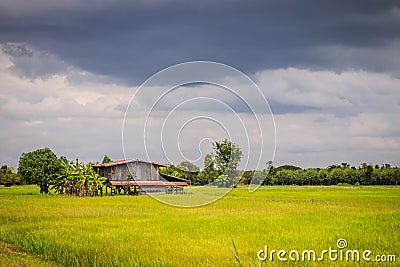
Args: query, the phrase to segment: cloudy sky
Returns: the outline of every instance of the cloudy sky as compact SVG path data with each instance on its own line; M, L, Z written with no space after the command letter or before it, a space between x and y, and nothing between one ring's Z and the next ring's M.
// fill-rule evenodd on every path
M239 1L202 1L158 0L106 1L2 0L0 4L0 163L17 167L21 153L48 146L57 154L88 161L100 161L105 153L113 159L123 158L122 131L125 110L129 107L125 149L129 157L176 162L187 158L201 165L202 158L210 149L210 141L229 137L244 149L248 168L265 167L263 163L274 158L274 165L291 164L306 167L322 167L343 162L358 165L363 162L400 165L400 54L400 3L396 1L369 0ZM158 71L178 63L197 60L218 62L234 67L250 77L268 100L276 127L275 137L271 116L257 101L262 99L256 89L232 82L233 77L221 76L220 81L228 81L232 90L239 88L240 95L211 84L196 84L179 87L154 105L158 96L166 92L164 87L157 84L141 87L146 80ZM251 108L245 108L241 99L244 94ZM151 116L144 128L143 123L150 111ZM276 136L276 152L272 150ZM264 144L262 153L256 151ZM260 134L260 125L266 130ZM148 146L143 149L144 138Z

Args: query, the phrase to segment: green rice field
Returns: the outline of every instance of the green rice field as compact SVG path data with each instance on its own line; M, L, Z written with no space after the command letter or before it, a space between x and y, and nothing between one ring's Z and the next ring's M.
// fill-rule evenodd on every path
M211 204L195 208L177 208L162 203L149 196L108 196L92 198L83 198L63 196L40 195L37 186L0 187L0 266L288 266L400 266L400 187L373 186L369 187L351 186L302 187L296 186L278 186L262 187L254 193L249 193L246 186L236 188L223 198ZM340 259L340 251L345 254L347 250L358 250L360 254L370 249L369 262ZM323 260L301 259L301 253L305 250L315 250L318 258L324 254ZM336 261L331 259L321 251L338 249ZM279 250L284 250L287 262L280 261L277 256ZM339 249L337 243L338 239L345 239L348 246ZM190 194L165 196L165 198L189 198ZM263 257L268 246L268 259L259 260L257 254ZM300 259L296 260L296 254L293 250L299 251ZM269 257L272 250L276 251L271 261ZM387 261L377 262L378 257Z

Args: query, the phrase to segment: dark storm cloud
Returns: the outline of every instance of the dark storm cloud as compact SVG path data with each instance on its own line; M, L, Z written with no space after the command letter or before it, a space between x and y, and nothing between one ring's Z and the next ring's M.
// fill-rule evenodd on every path
M68 66L63 62L58 59L51 54L43 53L31 50L27 45L23 44L9 43L5 43L2 47L2 51L6 54L10 56L10 61L14 64L10 69L13 73L20 77L30 79L34 79L39 77L45 79L52 75L66 72L68 70Z
M332 1L225 1L216 3L212 1L201 1L189 4L182 1L122 1L100 2L94 6L83 1L59 2L43 0L38 0L25 3L21 1L4 1L0 6L0 42L24 42L44 51L51 53L68 63L90 72L122 78L129 83L139 83L155 72L167 66L187 60L211 60L233 65L247 73L253 73L261 69L295 67L341 70L349 68L357 68L376 71L388 71L397 72L398 64L377 63L374 49L383 49L399 40L400 10L398 1ZM352 55L343 52L349 48L356 49ZM360 53L359 49L367 49L368 53ZM398 49L398 42L393 48Z

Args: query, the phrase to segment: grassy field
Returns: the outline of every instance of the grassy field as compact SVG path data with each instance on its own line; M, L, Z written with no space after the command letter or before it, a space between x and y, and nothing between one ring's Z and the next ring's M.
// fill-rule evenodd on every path
M336 249L337 239L345 238L349 246L345 249L372 250L371 259L376 255L396 255L396 262L379 264L383 266L398 266L400 261L400 187L262 187L254 193L249 193L245 187L235 189L222 199L212 204L197 208L176 208L161 203L148 196L112 196L93 198L83 198L59 196L43 196L38 194L39 188L32 186L0 188L0 266L211 266L248 266L257 265L273 266L288 265L277 260L261 262L257 261L257 252L267 245L269 249L291 251L315 250L318 254L329 247ZM289 259L289 265L310 266L349 266L347 261L329 261L327 255L322 262L305 261L293 262ZM376 266L376 262L367 263L362 261L350 265ZM186 196L176 195L167 198L181 198Z

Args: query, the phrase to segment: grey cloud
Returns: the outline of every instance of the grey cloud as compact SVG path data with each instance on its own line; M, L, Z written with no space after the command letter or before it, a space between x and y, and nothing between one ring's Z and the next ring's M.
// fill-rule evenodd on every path
M270 100L269 103L273 114L278 114L297 113L303 113L311 111L317 111L322 109L320 108L311 106L301 105L292 105L281 103L278 101L274 100Z
M400 37L389 42L379 46L367 47L356 47L338 44L339 45L328 45L314 48L313 52L324 62L329 62L334 70L342 70L344 65L348 70L353 69L378 70L388 73L395 77L400 78L400 54Z
M288 164L295 162L306 167L327 166L328 162L337 163L344 160L352 162L353 165L358 165L363 161L380 163L391 162L395 165L399 163L395 152L400 148L400 135L387 137L387 134L392 133L396 128L398 133L399 128L394 122L394 116L390 114L375 114L365 113L356 115L350 118L342 118L336 117L330 114L325 114L318 112L303 114L284 114L275 116L277 127L278 145L277 164Z
M398 90L400 83L400 79L387 74L366 72L364 71L345 71L340 73L336 73L331 71L317 71L289 68L291 69L271 70L258 73L253 77L264 93L271 105L272 111L276 114L313 112L317 111L328 114L333 114L338 117L351 117L363 113L380 113L391 114L399 112L399 106L397 102L400 98L400 94Z
M33 50L28 48L27 46L23 44L11 43L4 43L2 47L2 51L7 54L13 57L24 57L22 56L32 57L33 55Z
M0 42L15 41L30 43L61 58L70 64L91 72L122 78L125 82L138 84L155 72L167 66L187 60L214 60L233 65L248 73L252 73L262 69L287 67L328 68L344 69L351 67L379 71L398 71L398 65L381 63L368 65L358 58L347 57L348 61L338 65L331 56L321 57L321 53L316 53L314 49L321 47L344 47L335 53L346 53L347 48L376 48L383 47L400 37L398 30L399 26L398 1L354 1L304 1L300 2L288 1L228 1L221 2L209 1L184 4L180 1L132 1L128 2L110 1L103 4L91 5L87 2L79 3L75 1L68 5L56 1L35 1L34 11L26 13L24 20L19 19L24 6L10 1L3 3L3 12L0 27ZM373 52L362 53L366 60L375 58Z
M323 123L328 122L328 119L321 116L320 116L316 118L315 118L313 122L319 123Z
M5 130L0 132L1 140L8 140L3 144L0 161L15 166L20 153L44 146L50 146L60 155L64 154L71 158L78 157L82 160L101 160L102 154L107 153L113 158L121 158L120 129L124 108L134 88L127 86L140 84L152 74L170 65L189 60L212 60L229 64L251 75L255 73L256 80L266 96L276 117L278 133L278 162L306 166L311 164L324 166L344 160L384 161L398 165L399 131L396 118L400 107L399 80L400 16L398 1L365 0L338 1L334 0L306 1L275 0L271 1L206 1L187 3L183 1L100 1L6 0L0 2L0 41L3 45L2 53L8 57L1 67L11 64L11 73L27 79L18 79L3 69L1 74L0 107L0 122ZM249 115L248 108L235 98L225 97L225 101L244 117ZM134 123L147 114L142 110L131 118L134 137L141 135ZM183 115L198 114L212 106L189 106ZM175 102L171 101L157 115L160 120ZM241 126L227 117L227 124L236 127ZM135 149L135 156L145 158L145 154ZM192 151L191 143L184 147L185 151ZM201 129L193 127L192 132L199 133ZM138 105L148 105L143 99ZM251 136L260 137L255 131ZM190 90L189 97L196 95ZM136 139L132 139L134 149ZM255 141L252 146L259 147Z
M45 53L33 50L23 43L9 43L9 42L2 45L2 51L6 54L10 56L10 59L13 64L10 68L13 73L23 78L32 79L40 78L45 79L52 75L68 72L69 67L67 64L53 55L48 53Z

